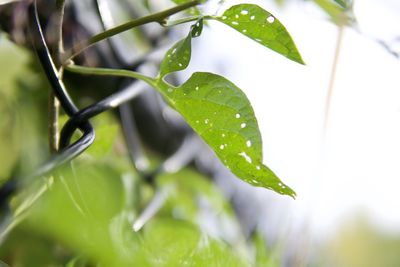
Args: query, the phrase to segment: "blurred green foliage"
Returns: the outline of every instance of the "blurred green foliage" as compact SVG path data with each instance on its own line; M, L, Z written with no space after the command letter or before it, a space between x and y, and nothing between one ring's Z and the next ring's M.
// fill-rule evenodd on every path
M49 266L204 266L250 266L255 260L252 242L244 238L230 204L208 178L189 168L174 174L166 174L157 178L157 185L153 187L144 182L130 163L117 119L109 112L95 118L92 122L96 130L96 141L82 156L47 177L39 177L34 180L18 180L22 186L10 202L11 213L0 229L0 253L1 265L38 267ZM0 59L8 64L0 66L1 101L2 119L0 146L1 152L1 182L31 171L48 157L47 132L47 102L48 86L35 62L35 57L25 50L10 43L3 35L0 42ZM140 231L134 232L132 225L159 190L165 190L169 192L161 209ZM159 156L153 153L152 162L160 161ZM263 245L256 251L268 249ZM61 122L65 123L66 117L62 116ZM1 218L5 220L5 212Z
M320 262L317 266L332 267L338 266L343 267L389 267L400 266L400 234L396 234L391 231L383 231L376 227L367 216L359 215L350 219L340 227L339 231L335 236L324 248L319 256Z

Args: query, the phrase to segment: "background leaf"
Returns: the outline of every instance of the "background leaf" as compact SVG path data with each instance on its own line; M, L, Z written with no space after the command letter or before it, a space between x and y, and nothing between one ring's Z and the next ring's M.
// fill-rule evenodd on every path
M242 4L233 6L224 12L222 16L214 18L217 20L231 27L255 41L296 62L303 64L305 64L301 57L292 38L286 29L279 20L275 18L272 14L258 6L253 4Z

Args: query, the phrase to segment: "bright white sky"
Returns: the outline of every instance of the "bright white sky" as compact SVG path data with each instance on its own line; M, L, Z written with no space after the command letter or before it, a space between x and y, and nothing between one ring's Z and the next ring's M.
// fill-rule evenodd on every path
M262 200L274 201L277 213L269 215L288 219L294 228L307 224L319 233L328 233L361 210L369 215L374 222L385 229L394 229L400 231L400 115L400 61L384 50L374 39L378 37L391 41L396 35L400 36L400 2L396 0L368 0L356 1L355 10L362 34L350 28L345 31L331 107L330 119L325 141L323 137L323 117L327 90L337 35L337 27L324 19L323 14L309 3L298 1L283 10L276 7L269 1L247 1L257 3L273 13L289 30L308 66L296 64L261 46L224 25L211 22L211 27L205 30L201 39L194 42L194 57L192 66L186 73L190 73L196 70L211 71L222 74L244 90L253 104L263 136L265 161L280 177L297 191L298 197L296 201L262 190L256 190ZM230 5L241 2L230 0Z

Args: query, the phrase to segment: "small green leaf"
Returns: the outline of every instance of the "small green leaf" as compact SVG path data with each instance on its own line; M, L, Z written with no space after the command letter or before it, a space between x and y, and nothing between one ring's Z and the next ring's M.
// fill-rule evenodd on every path
M215 74L209 73L194 73L189 80L179 87L173 87L165 82L159 81L157 87L171 104L216 153L220 160L237 176L250 184L271 189L281 194L295 196L294 191L282 183L280 179L267 167L262 162L262 147L261 138L258 126L253 110L249 101L243 92L231 82L224 78Z
M160 71L160 77L162 78L169 74L173 72L180 71L186 69L189 64L191 56L191 40L193 37L197 37L201 34L203 26L203 20L201 17L195 24L191 26L191 29L187 37L178 42L170 49L168 51L161 64Z
M223 15L219 17L215 17L215 19L231 27L255 41L296 62L303 64L305 64L301 57L292 38L286 29L277 18L265 10L258 6L253 4L239 4L232 7L225 11Z

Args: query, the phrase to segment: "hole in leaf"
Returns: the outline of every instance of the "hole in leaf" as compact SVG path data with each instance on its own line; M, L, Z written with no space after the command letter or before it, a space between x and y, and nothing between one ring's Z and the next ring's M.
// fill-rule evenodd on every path
M267 20L268 23L272 23L276 20L275 19L272 15L268 17Z

